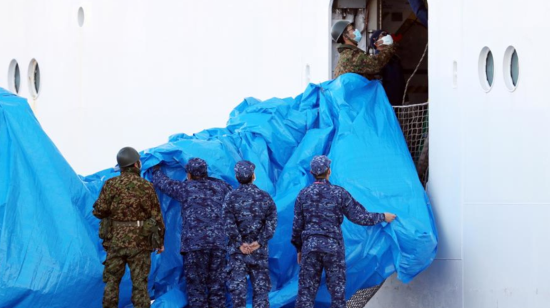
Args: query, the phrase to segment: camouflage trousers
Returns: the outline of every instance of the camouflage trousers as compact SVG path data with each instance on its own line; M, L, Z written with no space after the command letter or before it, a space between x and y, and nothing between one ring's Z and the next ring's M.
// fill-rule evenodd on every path
M229 264L230 268L230 276L229 287L233 303L233 308L245 308L247 296L247 274L250 278L253 291L253 308L266 308L270 307L268 297L271 286L268 264L268 256L256 254L247 255L239 254L234 254L230 256Z
M331 296L331 308L346 308L345 297L346 271L345 256L338 254L331 254L320 252L311 252L301 258L301 267L299 275L299 289L295 308L313 308L316 296L320 284L323 268L325 271L327 288Z
M109 248L106 259L104 263L104 267L103 280L106 284L104 292L103 303L103 308L117 308L119 299L119 284L125 272L126 264L129 265L132 282L132 302L135 308L146 308L150 307L150 299L147 287L147 282L151 265L151 251L137 248Z
M219 249L212 249L208 250L202 250L183 253L185 274L188 302L188 308L210 308L225 307L226 295L225 281L226 251Z

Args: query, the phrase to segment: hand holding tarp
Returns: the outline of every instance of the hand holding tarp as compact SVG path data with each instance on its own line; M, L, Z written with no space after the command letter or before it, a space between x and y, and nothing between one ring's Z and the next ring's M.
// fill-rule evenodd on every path
M391 223L396 217L396 215L391 213L384 213L385 217L385 221L388 223Z
M158 248L156 253L159 254L163 253L165 249L165 247L163 246L160 248Z

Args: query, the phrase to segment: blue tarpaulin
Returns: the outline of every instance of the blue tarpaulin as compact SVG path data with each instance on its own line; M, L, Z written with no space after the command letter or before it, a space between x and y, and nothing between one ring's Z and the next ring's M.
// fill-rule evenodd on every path
M191 136L183 134L171 136L168 143L142 152L143 175L149 179L151 166L164 162L164 170L170 177L183 180L185 175L183 167L190 157L201 157L207 161L210 175L227 181L236 188L233 167L238 160L246 159L256 163L256 184L273 196L278 208L279 222L275 236L270 242L270 269L273 288L269 296L272 307L292 307L297 293L297 274L296 251L290 243L294 201L299 191L313 181L309 171L309 162L314 155L325 154L333 160L331 182L344 187L371 212L394 212L399 216L393 223L367 227L357 226L346 220L343 227L346 249L347 277L346 294L348 298L358 290L379 284L395 272L400 280L407 283L433 262L437 247L437 234L429 201L419 180L398 122L381 85L354 74L346 74L336 79L318 85L312 84L296 98L260 100L248 97L232 111L226 128L209 129ZM42 129L25 100L0 88L0 307L100 307L103 292L102 265L105 255L97 234L99 221L90 214L104 181L119 174L112 168L87 177L78 177ZM165 253L154 255L149 285L154 307L182 307L186 302L181 256L179 252L180 223L180 204L159 193L167 228ZM130 305L130 279L127 271L121 286L121 308ZM323 280L315 307L328 307L330 299Z

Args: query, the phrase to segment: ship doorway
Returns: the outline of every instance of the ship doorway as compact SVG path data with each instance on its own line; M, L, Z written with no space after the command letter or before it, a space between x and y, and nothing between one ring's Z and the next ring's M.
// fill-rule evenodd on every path
M332 4L332 24L339 20L347 20L354 23L355 27L362 33L362 38L357 47L372 55L375 51L368 46L373 32L380 29L392 34L396 43L397 49L396 54L400 61L403 71L405 81L408 81L404 105L424 103L428 101L428 62L427 53L428 33L427 29L416 17L408 1L404 0L334 0ZM339 43L331 42L331 75L332 77L339 58L337 48Z
M408 1L404 0L334 0L332 4L331 25L340 20L347 20L353 22L355 27L362 33L362 39L357 46L367 53L374 54L374 49L369 48L370 38L375 31L379 29L392 34L397 47L396 55L401 65L405 84L405 95L400 94L401 100L391 102L407 143L412 158L416 166L420 181L426 186L428 179L428 136L429 126L428 115L429 111L428 96L428 33L427 28L417 18ZM332 42L331 71L332 77L339 58L337 49L338 43Z
M411 7L408 1L400 0L383 0L379 23L385 31L392 33L398 45L397 54L402 64L405 80L409 82L406 91L405 105L418 104L428 102L428 58L427 54L428 34L427 28L418 20Z
M353 22L356 29L362 33L362 39L357 45L367 53L374 54L374 50L369 47L371 35L378 29L391 33L397 46L396 54L401 64L404 79L406 83L405 92L401 100L396 103L392 102L393 107L417 170L420 182L426 187L428 179L428 132L429 128L428 113L429 109L428 98L428 61L427 57L428 39L427 29L416 17L407 0L332 0L331 27L336 21L345 20ZM381 287L383 283L379 285L357 291L347 303L347 307L362 308L368 303ZM334 76L334 72L339 59L337 48L339 44L331 40L331 77Z

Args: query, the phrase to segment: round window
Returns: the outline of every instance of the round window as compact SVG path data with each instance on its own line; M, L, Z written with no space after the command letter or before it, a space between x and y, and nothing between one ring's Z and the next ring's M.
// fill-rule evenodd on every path
M8 84L9 88L13 93L18 94L20 90L20 69L17 61L16 60L12 60L9 67L8 74Z
M503 71L505 83L507 87L510 91L514 91L516 89L519 79L519 60L517 52L513 46L509 46L505 51L503 67L504 69Z
M36 99L39 96L41 88L40 89L41 84L40 69L38 63L35 59L34 59L30 61L28 73L29 85L29 90L32 97Z
M493 56L491 51L488 47L484 47L480 54L478 66L479 66L479 75L480 83L482 87L486 92L490 91L493 85L494 77L494 61Z

